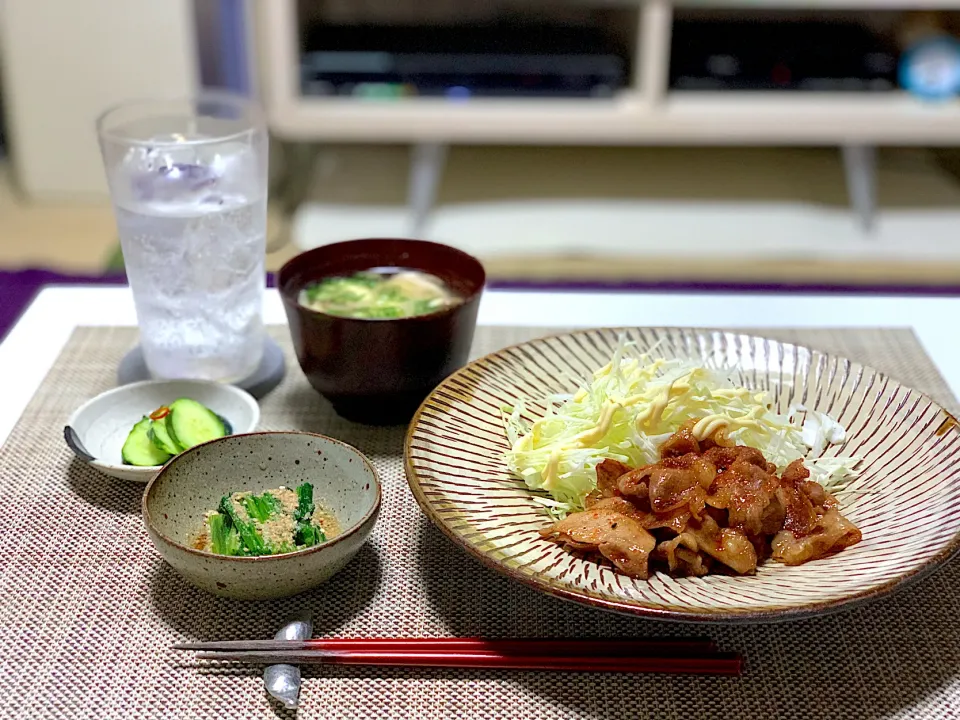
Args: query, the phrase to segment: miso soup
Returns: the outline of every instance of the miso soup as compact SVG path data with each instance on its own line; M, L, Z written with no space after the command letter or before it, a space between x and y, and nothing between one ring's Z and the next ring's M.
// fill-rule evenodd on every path
M421 271L391 268L387 269L373 269L348 276L331 277L310 284L300 293L299 302L310 309L336 316L369 319L395 319L430 314L462 302L463 298L454 293L444 282L435 276Z

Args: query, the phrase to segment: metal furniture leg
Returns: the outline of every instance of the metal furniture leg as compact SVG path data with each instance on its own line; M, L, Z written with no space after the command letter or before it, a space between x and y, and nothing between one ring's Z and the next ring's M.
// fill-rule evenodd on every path
M876 212L876 148L872 146L856 145L846 145L841 148L848 192L851 205L865 231L871 230L874 224Z
M412 147L407 199L410 216L411 237L419 237L423 234L427 221L435 203L446 160L448 146L441 143L419 143Z

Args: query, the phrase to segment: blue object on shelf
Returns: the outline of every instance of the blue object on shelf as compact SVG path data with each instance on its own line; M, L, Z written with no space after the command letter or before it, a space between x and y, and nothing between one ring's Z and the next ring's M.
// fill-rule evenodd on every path
M899 67L899 84L908 92L922 98L932 100L944 100L956 97L960 92L960 42L951 37L939 36L919 41L910 47L902 54Z

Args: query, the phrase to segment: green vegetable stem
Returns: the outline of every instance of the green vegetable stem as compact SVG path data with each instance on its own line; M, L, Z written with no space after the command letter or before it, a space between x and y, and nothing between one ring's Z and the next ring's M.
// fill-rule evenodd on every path
M260 522L264 522L274 515L280 512L281 506L280 501L268 492L266 492L259 496L254 495L246 496L243 500L244 507L250 517Z
M315 509L313 498L313 486L309 483L304 483L297 487L296 493L298 500L298 505L295 514L295 518L298 522L312 515Z
M213 553L232 556L240 555L242 550L240 537L227 515L216 513L208 517L208 523Z
M309 483L302 483L297 489L298 504L295 514L296 525L295 538L296 545L309 547L325 541L326 537L322 530L312 523L312 515L315 509L315 505L313 501L313 486Z
M229 496L224 496L221 500L219 507L219 512L227 516L239 534L246 555L257 556L270 554L269 550L253 522L241 518L237 512Z

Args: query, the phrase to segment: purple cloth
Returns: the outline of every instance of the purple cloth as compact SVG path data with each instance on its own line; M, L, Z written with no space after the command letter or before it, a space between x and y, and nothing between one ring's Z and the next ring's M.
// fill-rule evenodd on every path
M127 285L125 274L93 275L67 275L45 270L30 269L19 271L0 271L0 340L2 340L39 291L44 287L50 285L68 286L73 285ZM268 274L268 286L274 286L275 280L273 274Z
M729 294L740 293L777 294L820 294L922 296L938 297L947 296L960 296L960 285L917 285L782 283L732 282L684 280L642 281L573 281L503 280L489 283L488 287L501 290L605 292L702 293Z
M824 293L932 296L960 296L960 285L922 286L783 284L672 281L654 282L618 282L588 281L582 282L494 281L488 286L493 289L585 292L590 291L631 292L698 292L731 293L736 292L818 294ZM15 272L0 271L0 341L4 337L41 288L48 285L126 285L126 275L66 275L44 270L24 270ZM270 287L275 287L275 276L269 273L267 281Z
M24 270L14 272L0 271L0 340L3 339L35 296L43 286L51 284L69 285L74 284L126 284L126 279L124 275L101 276L70 276L42 270Z

